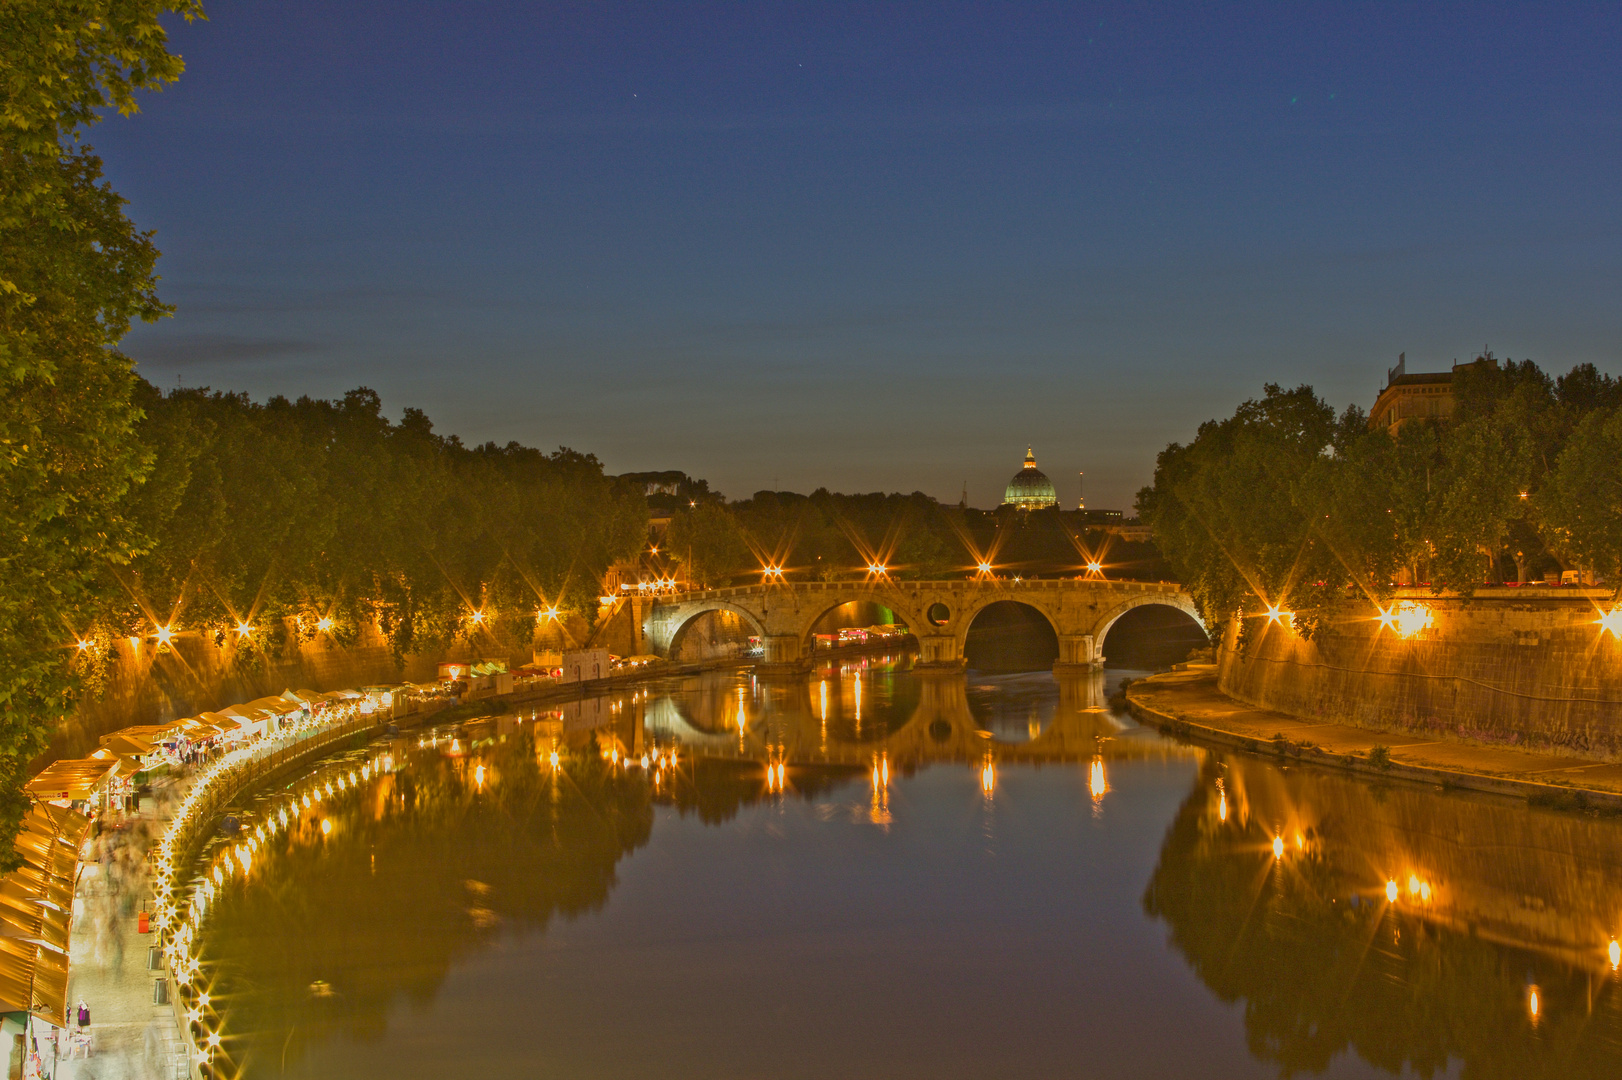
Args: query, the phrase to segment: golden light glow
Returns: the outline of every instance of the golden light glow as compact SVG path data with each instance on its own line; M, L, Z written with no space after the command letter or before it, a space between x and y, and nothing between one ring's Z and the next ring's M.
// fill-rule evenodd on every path
M762 572L763 576L766 580L779 579L783 579L783 572L781 568L774 565L764 567Z
M1382 616L1382 621L1392 628L1402 638L1412 638L1422 630L1434 624L1431 610L1428 606L1411 601L1404 601L1394 607L1394 614L1389 622Z
M476 767L475 772L476 785L481 791L485 780L486 770L484 765L481 764Z
M1388 902L1393 903L1397 901L1399 894L1399 890L1398 883L1393 879L1386 882L1385 893Z
M1622 943L1614 939L1610 943L1608 949L1608 955L1613 971L1622 966Z
M871 563L867 568L869 573L881 576L887 574L887 567L881 563Z
M1272 842L1272 850L1275 858L1282 858L1285 846L1282 836L1275 836Z
M245 638L250 636L252 632L252 625L246 622L241 622L236 626L236 631L241 638Z
M79 651L86 651L90 648L92 643L87 640L78 640L77 645Z
M988 562L981 562L978 566L979 572L983 574L989 574L992 572L993 568L992 564Z
M480 610L476 610L470 615L471 621L475 624L482 624L485 619L485 614Z
M128 639L131 648L138 650L140 643L140 638L137 636L130 636Z
M1103 760L1097 759L1092 762L1090 769L1090 780L1089 784L1091 796L1095 800L1099 800L1107 793L1108 789Z
M1540 1001L1538 987L1534 986L1529 989L1528 1006L1530 1015L1535 1022L1540 1014Z
M554 748L550 753L550 765L555 771L559 766L559 762L560 760L558 751Z
M321 830L324 835L329 835L332 831L331 819L323 819L321 823Z
M317 621L317 630L324 631L330 631L333 626L333 620L329 617L323 617Z
M1286 619L1293 620L1293 613L1282 611L1279 607L1273 606L1269 606L1267 613L1267 618L1270 624L1277 624L1282 622Z
M173 634L173 630L171 626L161 626L157 628L156 634L158 641L162 644L167 644L172 640Z
M1102 570L1102 565L1098 562L1094 561L1087 564L1087 569L1090 574L1101 574Z
M1616 638L1622 639L1622 604L1613 608L1610 612L1603 614L1597 623L1601 628L1601 635L1608 631Z
M988 795L993 792L995 785L995 773L994 764L989 761L984 766L981 773L981 784L984 793Z
M1219 821L1226 822L1228 815L1228 809L1225 792L1219 793Z

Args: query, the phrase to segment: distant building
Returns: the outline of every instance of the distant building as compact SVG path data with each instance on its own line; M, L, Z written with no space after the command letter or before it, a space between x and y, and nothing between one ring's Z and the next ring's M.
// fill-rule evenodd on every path
M1104 527L1121 524L1125 518L1121 510L1097 509L1087 509L1083 508L1078 515L1081 523L1089 526Z
M1012 506L1021 510L1033 510L1058 506L1058 499L1054 486L1047 476L1037 468L1033 449L1028 448L1023 467L1011 480L1005 490L1004 506Z
M1445 420L1451 417L1454 407L1453 385L1455 374L1462 369L1489 364L1496 367L1497 362L1489 352L1468 364L1454 364L1450 371L1408 374L1405 369L1405 354L1399 354L1399 363L1388 371L1388 381L1369 413L1370 430L1383 430L1394 436L1404 423L1413 420Z

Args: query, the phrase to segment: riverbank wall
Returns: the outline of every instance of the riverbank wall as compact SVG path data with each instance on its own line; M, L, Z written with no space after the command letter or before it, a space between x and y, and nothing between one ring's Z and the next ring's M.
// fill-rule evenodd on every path
M1226 627L1217 656L1220 692L1242 703L1310 720L1348 724L1373 730L1543 751L1607 761L1622 761L1622 641L1598 622L1612 606L1610 590L1562 588L1487 589L1471 598L1433 596L1422 590L1400 592L1395 601L1427 624L1405 637L1377 615L1336 621L1306 640L1284 619L1259 621L1241 648L1237 623Z
M594 625L576 616L541 628L531 640L518 640L485 628L448 649L428 651L396 660L385 637L374 624L357 627L353 641L342 645L328 632L300 641L290 625L280 649L241 649L230 633L218 640L211 632L180 630L164 645L151 638L114 640L103 668L103 673L54 732L47 752L31 764L31 772L58 758L81 756L97 748L101 736L130 725L159 723L294 689L324 691L403 682L435 682L440 662L500 657L515 668L531 662L534 649L568 650L586 641L622 656L639 652L635 620L640 617L642 600L624 602Z

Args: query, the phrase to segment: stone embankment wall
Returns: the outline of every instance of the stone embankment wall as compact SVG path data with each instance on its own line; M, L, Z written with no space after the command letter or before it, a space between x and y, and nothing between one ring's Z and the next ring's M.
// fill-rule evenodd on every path
M1419 590L1397 597L1429 608L1433 624L1405 640L1374 617L1343 619L1305 641L1285 621L1253 628L1246 650L1237 651L1237 625L1227 627L1219 655L1219 687L1225 694L1250 704L1299 716L1392 731L1563 752L1607 760L1622 760L1622 643L1596 623L1612 606L1610 590L1558 588L1487 589L1473 598L1435 597Z
M408 656L403 664L397 663L381 633L374 626L363 626L354 645L342 648L326 635L301 643L291 640L280 654L248 662L228 640L223 646L197 633L178 632L169 645L160 648L152 638L142 639L138 647L118 639L109 679L99 693L82 698L75 713L59 726L46 753L32 764L31 772L58 758L81 756L96 748L101 736L129 725L161 722L280 693L289 688L323 691L402 682L430 682L436 679L440 661L503 657L513 666L531 663L534 648L564 650L589 640L623 656L634 651L633 613L628 602L595 627L578 617L561 626L553 625L531 642L509 641L487 632L447 650Z

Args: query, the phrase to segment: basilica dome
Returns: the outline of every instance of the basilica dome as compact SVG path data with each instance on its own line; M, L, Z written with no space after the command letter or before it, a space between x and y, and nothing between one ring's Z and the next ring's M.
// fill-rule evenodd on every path
M1004 505L1010 505L1023 510L1039 509L1058 505L1058 501L1055 488L1049 478L1037 468L1033 449L1028 449L1023 468L1012 478L1005 490Z

